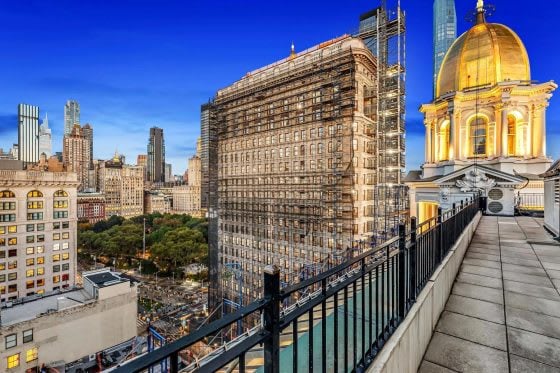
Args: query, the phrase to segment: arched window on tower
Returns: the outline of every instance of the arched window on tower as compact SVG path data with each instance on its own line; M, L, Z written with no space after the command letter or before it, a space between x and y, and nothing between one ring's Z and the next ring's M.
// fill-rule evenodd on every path
M472 119L470 123L469 127L470 157L477 157L486 156L487 152L488 120L484 117L479 116Z
M516 131L517 121L516 117L512 114L509 114L507 118L508 123L507 136L507 155L510 156L515 156L516 154Z
M438 136L439 140L439 152L438 160L441 161L449 160L449 136L450 124L449 120L445 120L440 124Z

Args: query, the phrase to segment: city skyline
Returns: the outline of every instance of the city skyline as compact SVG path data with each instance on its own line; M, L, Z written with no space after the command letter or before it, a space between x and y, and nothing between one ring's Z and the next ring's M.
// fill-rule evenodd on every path
M155 125L165 129L168 138L166 158L177 174L185 170L188 157L195 153L196 140L200 132L200 105L208 100L216 90L232 83L249 71L288 56L292 39L298 52L317 43L356 30L356 16L376 5L364 0L346 6L343 13L335 6L311 4L287 6L273 16L259 16L249 5L242 7L226 4L209 10L200 5L189 5L187 10L180 2L171 2L165 10L142 4L133 7L133 12L154 14L151 19L137 22L135 17L128 17L118 26L106 26L129 9L124 1L108 13L106 7L72 6L70 2L62 2L56 6L39 4L33 17L52 16L50 29L36 41L28 38L36 32L22 33L14 24L18 18L30 16L21 5L9 5L5 14L0 16L5 34L14 36L5 42L5 48L12 48L16 57L0 62L0 69L5 86L0 106L0 147L7 151L17 140L17 104L24 102L39 106L42 114L48 112L53 135L53 152L62 150L63 114L64 103L71 97L80 103L82 121L91 123L96 129L94 158L109 159L116 148L130 160L145 152L146 138L150 127ZM408 83L407 102L407 170L415 169L422 163L424 128L418 106L431 97L432 46L432 5L403 0L402 5L409 16L407 43ZM549 22L540 22L538 33L531 32L535 25L529 20L540 16L546 2L539 0L525 12L519 13L504 0L495 1L497 11L488 21L514 23L532 57L532 75L537 81L560 80L559 72L554 70L555 50L540 47L553 44L554 26ZM60 54L60 38L67 35L63 27L56 25L57 7L68 7L67 11L77 12L74 22L83 24L71 37L82 42L76 56L69 62L50 57L38 63L17 58L20 43L34 45L40 38L39 55L44 48L53 48ZM549 113L549 156L559 158L560 110L553 96ZM232 24L230 18L248 26L236 27L228 45L209 46L205 34L212 40ZM464 32L469 25L464 19L474 1L457 1L458 34ZM95 23L87 18L101 13L108 14L107 23ZM560 11L552 7L545 15L551 19ZM82 58L94 48L99 53L89 59ZM255 28L262 28L258 36L253 32ZM128 139L127 143L119 142L119 137ZM324 19L329 19L329 26L325 27ZM71 69L65 63L73 63Z

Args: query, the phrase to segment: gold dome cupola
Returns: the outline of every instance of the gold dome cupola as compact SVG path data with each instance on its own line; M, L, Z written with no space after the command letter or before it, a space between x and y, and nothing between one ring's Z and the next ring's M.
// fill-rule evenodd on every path
M443 61L438 75L436 91L436 98L450 92L461 91L465 89L495 84L504 81L530 81L530 67L528 55L525 46L517 34L505 25L486 22L484 4L482 0L478 0L477 9L476 23L473 27L458 38L449 49Z

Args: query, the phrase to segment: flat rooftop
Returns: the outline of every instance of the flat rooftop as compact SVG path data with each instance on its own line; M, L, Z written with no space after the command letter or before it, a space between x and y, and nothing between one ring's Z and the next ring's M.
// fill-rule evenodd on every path
M0 311L0 326L7 326L34 319L43 315L62 311L71 308L84 305L92 302L95 299L83 289L77 289L66 292L56 293L22 303L15 304L10 307L4 306Z

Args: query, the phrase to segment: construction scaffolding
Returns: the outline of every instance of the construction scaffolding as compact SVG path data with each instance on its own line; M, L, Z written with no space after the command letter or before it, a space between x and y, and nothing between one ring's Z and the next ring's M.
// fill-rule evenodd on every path
M406 48L406 25L404 12L400 6L400 0L397 0L395 9L388 9L386 0L381 0L381 6L360 16L359 30L354 35L361 38L369 49L377 59L377 87L367 91L366 99L371 99L372 106L367 112L376 123L375 155L377 176L374 198L375 202L374 215L374 233L371 244L376 245L396 235L399 223L406 222L409 213L407 189L403 182L405 166L405 86L406 70L405 66Z

